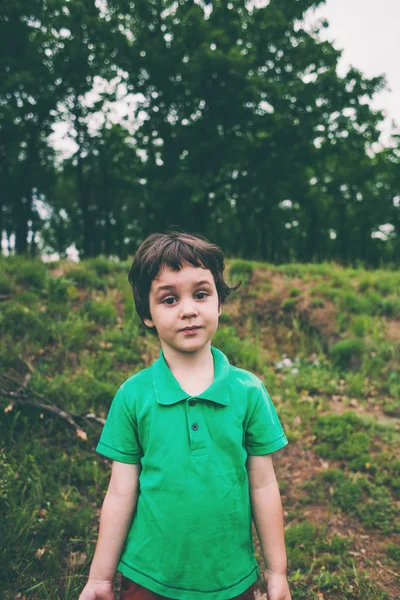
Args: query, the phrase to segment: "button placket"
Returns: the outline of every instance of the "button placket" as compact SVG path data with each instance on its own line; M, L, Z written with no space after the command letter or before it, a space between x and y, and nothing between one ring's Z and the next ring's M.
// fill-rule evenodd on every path
M202 416L201 403L199 403L198 399L193 397L189 397L187 401L187 407L189 434L191 451L196 453L197 452L205 447L205 442L203 438L204 432L202 432Z

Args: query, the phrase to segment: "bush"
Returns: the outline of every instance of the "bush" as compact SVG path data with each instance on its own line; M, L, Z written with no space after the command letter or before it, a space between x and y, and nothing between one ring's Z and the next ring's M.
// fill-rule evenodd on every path
M82 313L87 316L88 319L93 321L101 325L110 325L115 324L117 316L117 312L114 306L106 302L86 300L82 308Z
M106 288L106 284L103 280L99 278L95 270L79 265L80 266L75 266L70 270L68 274L71 279L76 286L83 288L89 288L104 289Z
M41 290L45 289L47 281L49 276L46 268L42 262L38 260L28 259L24 259L16 257L12 264L13 264L13 272L17 283Z
M314 308L320 308L324 307L324 301L320 298L314 298L311 303L311 307Z
M376 279L374 283L374 288L383 295L387 295L394 292L399 289L400 284L400 280L398 274L397 273L393 274L381 274Z
M260 355L259 347L251 340L247 338L243 339L239 338L236 330L234 327L227 325L217 331L213 339L213 344L226 354L233 365L237 365L241 368L258 371L262 365L262 359Z
M358 337L364 337L367 333L370 328L371 324L371 319L367 316L363 315L359 315L354 317L351 323L351 330L353 334Z
M290 289L290 296L292 297L296 297L300 295L301 294L301 290L299 288L295 288L295 287Z
M309 565L310 557L316 544L317 534L316 528L309 520L289 527L285 531L285 542L288 553L288 559L292 569L305 569Z
M4 318L0 323L0 329L18 338L24 338L28 337L40 343L47 343L51 334L50 331L44 321L37 316L36 312L32 312L28 307L19 305L13 305L7 307L3 314Z
M13 299L18 304L30 307L35 306L40 299L40 297L37 292L33 291L23 291L23 292L16 294Z
M368 527L376 528L387 534L392 531L399 532L400 530L399 509L393 501L391 497L385 489L381 487L371 486L369 492L369 498L363 503L357 504L357 513L362 523Z
M310 295L313 296L320 295L331 300L335 300L338 296L340 292L325 282L321 282L313 287L310 292Z
M47 289L48 293L48 300L54 302L68 300L71 296L70 292L72 288L74 288L72 280L67 278L59 277L53 277L49 280Z
M234 283L240 280L246 282L251 279L254 269L252 262L241 260L235 260L231 265L229 271L229 276Z
M283 312L287 312L285 313L291 312L293 311L295 307L297 302L296 298L288 298L284 300L283 301L281 307Z
M354 413L345 413L342 415L329 415L318 418L316 425L312 428L317 439L316 452L325 458L341 459L347 462L348 467L356 471L367 468L366 465L371 466L372 461L369 454L370 440L367 434L362 431L358 431L358 429L365 429L365 426Z
M389 317L396 318L400 318L400 299L397 297L390 297L382 300L380 304L380 314Z
M362 293L374 286L373 285L373 280L371 276L367 275L360 280L358 286L358 291Z
M351 366L359 365L362 356L365 350L365 346L362 340L356 339L347 339L336 343L329 349L329 354L335 366L342 368L345 368Z
M400 564L400 546L393 544L389 544L386 549L388 555L391 559Z
M339 306L341 310L354 314L362 314L373 315L378 313L381 302L381 297L375 291L371 291L363 296L358 295L352 291L348 291L340 297Z
M101 276L115 273L120 272L125 270L124 264L119 261L112 260L107 258L103 256L99 256L94 258L86 259L81 263L85 268L89 267L89 269L94 270L98 276Z
M353 483L347 479L345 481L341 482L333 492L332 497L332 503L347 512L353 511L355 506L360 499L362 495L362 490L361 486L357 483Z
M13 286L8 276L0 272L0 294L8 294L13 291Z
M73 317L73 321L67 320L59 323L57 329L57 337L60 342L60 346L64 352L76 352L87 347L88 341L92 339L94 333L98 333L94 328L93 324L88 322L78 315Z

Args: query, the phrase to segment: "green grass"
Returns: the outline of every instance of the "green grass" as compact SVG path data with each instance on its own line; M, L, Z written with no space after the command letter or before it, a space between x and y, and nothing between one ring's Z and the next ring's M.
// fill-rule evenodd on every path
M390 571L396 572L400 553L399 516L400 462L398 458L400 405L400 343L387 334L389 324L399 321L400 276L398 272L342 268L334 264L278 266L234 259L227 261L228 283L244 282L228 299L213 343L227 354L232 364L253 371L265 381L290 441L290 454L278 453L276 461L287 526L285 531L293 600L388 600L396 598L393 586L386 589L371 576L371 569L377 559ZM101 257L74 265L61 261L51 265L18 257L0 258L0 336L0 390L0 578L4 600L15 600L18 594L27 600L77 600L87 575L97 536L99 510L108 484L110 463L94 453L101 426L81 417L90 411L103 418L120 383L158 357L158 341L140 327L127 277L130 264L114 262ZM30 400L55 405L71 412L88 437L84 441L66 421L37 408L11 403L11 392L26 384ZM356 534L368 535L380 543L364 561L344 525L339 535L329 519L349 519ZM256 544L256 557L261 561L260 549Z

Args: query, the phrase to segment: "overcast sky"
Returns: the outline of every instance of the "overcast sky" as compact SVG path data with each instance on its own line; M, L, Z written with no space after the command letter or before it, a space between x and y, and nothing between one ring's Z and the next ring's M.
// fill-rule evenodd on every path
M389 131L391 120L395 120L400 127L400 0L328 0L314 13L319 17L325 17L329 23L329 28L324 31L324 38L334 42L335 47L343 50L341 66L345 71L349 64L357 68L369 77L385 74L391 92L384 91L379 94L373 106L384 110L387 116L386 130Z

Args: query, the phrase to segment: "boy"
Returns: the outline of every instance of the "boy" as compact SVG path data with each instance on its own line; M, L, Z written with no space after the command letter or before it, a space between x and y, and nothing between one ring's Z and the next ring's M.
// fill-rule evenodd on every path
M222 304L232 289L223 280L224 262L222 251L202 237L178 232L150 235L137 250L129 275L137 311L144 325L158 336L161 345L160 358L150 366L126 380L115 394L97 449L102 454L113 460L111 479L101 512L99 536L87 584L79 600L113 600L112 583L117 567L122 573L121 600L221 600L253 598L258 569L252 542L251 519L255 522L266 565L265 578L269 600L291 600L287 579L281 502L270 454L288 443L264 384L251 373L231 366L223 353L210 345L217 328Z

